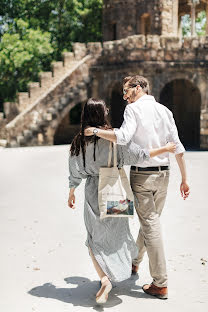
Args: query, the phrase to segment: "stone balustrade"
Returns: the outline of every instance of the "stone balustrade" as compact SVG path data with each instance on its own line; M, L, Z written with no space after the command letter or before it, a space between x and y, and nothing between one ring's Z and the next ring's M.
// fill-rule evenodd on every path
M179 37L161 36L155 35L134 35L121 40L109 41L103 43L103 49L102 56L100 60L109 63L117 63L127 61L182 61L180 60L189 61L208 61L208 55L207 51L208 47L208 36L204 37L194 37L186 38L182 41L183 40Z

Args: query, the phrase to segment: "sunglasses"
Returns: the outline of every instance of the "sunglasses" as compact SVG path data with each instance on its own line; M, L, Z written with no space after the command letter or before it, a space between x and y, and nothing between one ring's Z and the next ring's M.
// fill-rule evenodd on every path
M129 88L123 89L123 94L126 95L129 89L132 89L138 86L136 85L130 87Z

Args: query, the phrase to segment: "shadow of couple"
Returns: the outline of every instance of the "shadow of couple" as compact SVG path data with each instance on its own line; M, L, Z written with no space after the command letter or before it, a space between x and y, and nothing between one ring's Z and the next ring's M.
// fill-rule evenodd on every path
M47 283L41 286L38 286L32 289L28 293L31 295L39 297L51 298L62 301L66 303L70 303L75 306L90 307L97 311L103 311L103 307L97 304L95 300L95 295L99 289L100 285L99 281L91 281L90 279L83 277L73 276L75 277L69 277L64 279L67 284L77 285L77 287L67 288L59 288L51 283ZM123 295L132 297L137 298L145 298L152 299L143 292L141 286L136 285L136 282L139 276L133 276L129 279L121 282L113 283L113 288L110 294L107 302L104 306L106 308L114 307L122 303L122 299L118 297Z

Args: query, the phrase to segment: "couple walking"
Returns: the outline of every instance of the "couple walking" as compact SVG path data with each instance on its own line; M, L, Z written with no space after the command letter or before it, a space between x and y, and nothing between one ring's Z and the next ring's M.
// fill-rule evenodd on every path
M174 152L181 174L182 181L180 187L181 196L186 199L189 194L184 157L184 148L179 139L177 129L171 112L164 106L156 102L153 96L149 95L149 85L148 80L141 76L133 76L124 78L123 87L123 98L128 101L124 114L124 121L120 129L113 129L107 120L108 110L103 100L89 99L83 108L80 131L73 141L71 147L69 161L69 185L70 189L68 202L69 208L75 208L76 203L74 192L77 186L81 183L82 179L86 179L85 190L84 218L87 231L87 245L94 265L101 281L101 287L96 296L97 303L105 303L108 298L108 294L112 288L111 282L125 280L137 272L146 250L149 258L149 267L152 278L152 283L143 286L144 292L162 299L168 299L166 263L160 226L160 216L164 207L169 179L169 152ZM138 238L135 242L130 232L128 218L110 218L100 219L100 215L98 203L98 192L99 168L107 166L109 147L109 141L117 143L117 164L120 169L124 165L131 165L130 176L130 183L135 196L135 204L140 223L140 228Z

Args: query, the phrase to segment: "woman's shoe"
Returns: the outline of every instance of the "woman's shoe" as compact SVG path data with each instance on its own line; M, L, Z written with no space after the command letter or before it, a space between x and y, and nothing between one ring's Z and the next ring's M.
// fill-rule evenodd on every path
M96 296L96 301L98 304L102 304L106 303L108 299L108 295L112 288L112 284L111 283L107 277L108 276L106 276L102 278L101 281L102 284L101 287Z

